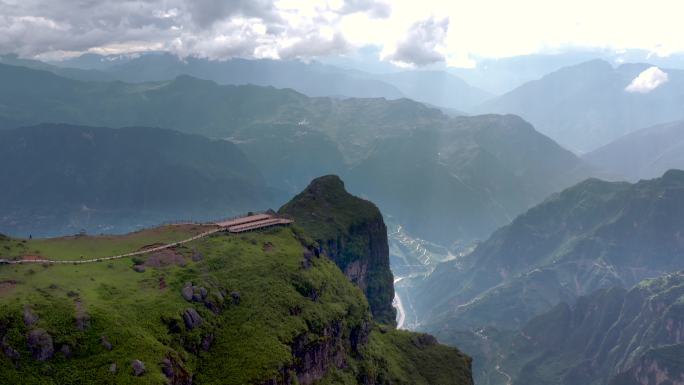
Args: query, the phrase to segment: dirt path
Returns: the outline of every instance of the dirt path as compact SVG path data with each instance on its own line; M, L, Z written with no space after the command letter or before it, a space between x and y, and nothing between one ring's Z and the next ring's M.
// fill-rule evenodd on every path
M78 264L99 262L124 258L145 254L167 249L173 247L194 241L216 233L225 230L224 228L217 228L194 236L190 238L156 247L119 255L82 260L52 260L35 258L11 261L6 261L7 264L47 263L48 264Z

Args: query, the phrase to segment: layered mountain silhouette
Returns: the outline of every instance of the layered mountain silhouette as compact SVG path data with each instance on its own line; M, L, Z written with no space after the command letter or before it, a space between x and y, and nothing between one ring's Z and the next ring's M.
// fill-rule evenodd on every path
M633 181L651 178L658 176L670 169L684 169L684 121L659 125L639 130L622 137L611 143L596 150L584 155L583 159L614 178L622 178Z
M564 68L547 75L538 80L529 82L480 106L476 111L483 112L517 114L529 121L539 130L570 150L585 153L605 145L623 135L641 128L683 119L684 115L684 71L672 69L661 69L667 76L667 80L652 90L643 89L638 92L630 92L627 88L641 73L653 66L646 64L626 64L615 67L603 60L595 60Z
M533 317L548 310L560 302L573 303L575 299L601 288L616 286L628 288L642 280L684 268L684 241L681 230L684 226L684 171L670 170L660 178L633 184L590 179L553 196L515 219L511 224L498 230L469 255L441 265L425 281L418 284L414 305L423 325L432 331L467 330L488 325L503 329L512 329L522 326Z
M509 333L490 331L484 335L497 353L481 356L480 364L486 367L482 382L494 384L506 384L500 373L511 375L511 384L588 385L608 384L615 385L650 384L677 384L684 375L684 342L682 338L684 327L682 321L684 309L684 272L675 272L641 282L631 288L612 287L598 290L586 296L579 297L573 305L563 302L526 323L520 330Z
M391 215L421 236L446 245L463 245L484 237L548 195L585 177L588 172L582 161L533 129L529 124L514 116L485 116L450 118L438 110L407 99L311 98L292 90L266 87L222 85L184 75L173 80L147 83L85 82L64 78L49 72L0 64L0 78L7 87L0 90L1 118L7 128L51 122L110 127L143 126L161 127L233 142L259 170L270 186L292 192L300 190L315 176L333 173L342 175L348 180L351 191L376 201L386 214Z
M259 171L234 144L164 129L137 127L114 129L55 124L44 124L25 128L0 130L0 164L11 165L0 169L0 178L6 182L1 190L0 232L25 235L73 234L83 229L89 232L123 232L164 221L186 219L204 220L236 215L247 211L275 207L285 198L285 194L267 186Z
M58 75L77 80L96 81L108 81L117 80L132 83L174 80L178 76L186 75L226 85L254 85L293 89L308 96L348 97L397 99L404 97L441 107L466 111L490 98L492 94L470 85L455 75L442 71L407 71L385 74L378 74L342 68L313 61L307 63L295 60L241 59L236 58L223 61L192 57L181 58L173 54L160 52L143 54L128 58L103 56L90 54L60 62L56 65L44 63L36 60L21 59L13 55L0 56L0 63L50 71Z

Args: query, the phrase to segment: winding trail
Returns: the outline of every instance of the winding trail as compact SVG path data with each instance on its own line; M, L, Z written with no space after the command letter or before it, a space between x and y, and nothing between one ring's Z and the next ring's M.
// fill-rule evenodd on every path
M5 260L4 263L9 264L25 264L34 263L45 264L43 263L52 264L79 264L99 262L124 258L145 254L162 250L177 246L197 240L222 231L226 231L226 229L220 227L199 234L184 240L179 241L148 249L141 250L129 253L112 256L81 260L57 260L41 259L19 260Z
M217 227L181 241L176 241L156 247L113 256L88 259L72 260L53 260L37 258L13 260L0 259L0 264L25 264L29 263L52 264L79 264L99 262L124 258L150 253L174 247L206 237L219 232L229 232L235 234L278 226L288 225L294 222L293 220L266 213L260 213L232 218L221 222L212 223Z

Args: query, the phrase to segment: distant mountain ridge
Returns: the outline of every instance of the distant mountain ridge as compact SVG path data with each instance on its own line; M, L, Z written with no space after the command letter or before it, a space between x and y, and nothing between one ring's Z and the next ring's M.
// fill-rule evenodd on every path
M614 286L629 287L646 278L684 269L684 239L681 232L684 222L684 171L670 170L660 178L634 184L588 180L552 196L542 203L516 218L511 224L500 229L478 246L471 255L441 264L424 282L417 283L416 298L413 305L417 314L423 314L422 326L437 334L449 335L448 330L468 330L489 325L505 329L514 329L560 302L573 303L575 299L601 288Z
M562 302L548 312L531 320L507 343L500 347L507 352L500 365L514 375L513 384L542 385L590 385L677 384L684 378L684 284L684 272L677 272L641 282L631 289L617 288L603 289L581 298L572 306Z
M467 110L491 97L490 93L471 86L455 75L444 71L405 71L392 74L377 74L341 68L316 62L305 62L294 60L240 59L236 58L222 61L191 57L182 58L169 53L158 52L122 57L112 57L89 54L79 58L74 58L53 64L48 64L34 60L26 60L10 55L0 56L1 63L45 70L77 80L120 81L136 83L167 81L186 75L226 85L247 85L270 86L278 88L290 88L311 97L376 98L398 99L404 97L441 107L462 111Z
M534 81L529 82L499 97L484 103L475 110L481 113L511 113L519 115L533 124L537 129L571 150L583 153L591 151L635 130L657 124L684 119L684 70L662 69L668 75L668 81L648 93L629 92L625 89L639 74L651 66L647 64L625 64L615 68L603 60L593 60L577 65L563 68Z
M587 154L582 157L587 162L616 178L624 178L631 181L652 178L661 174L669 169L684 169L684 121L679 121L645 128L626 135L609 144Z
M373 198L385 211L399 218L413 218L404 222L407 229L416 235L448 245L456 239L460 248L475 239L483 239L497 227L508 223L517 215L541 200L546 196L581 179L590 172L574 155L538 133L526 122L515 116L484 115L480 116L454 118L442 125L414 131L407 137L388 138L377 142L375 151L365 160L351 168L347 180L352 189Z
M0 169L0 177L7 182L0 192L0 232L12 234L54 235L73 234L83 229L89 232L124 232L169 220L188 219L202 220L233 216L252 210L276 207L284 198L284 193L267 186L256 167L231 142L217 141L164 129L137 127L114 129L68 125L45 124L26 128L0 130L0 163L7 166Z
M12 126L51 122L110 127L143 126L162 127L233 142L274 188L294 192L304 187L311 178L332 173L341 175L347 180L351 192L376 201L383 211L425 236L444 245L462 247L476 239L483 239L491 232L548 195L585 177L588 172L581 160L534 130L529 124L513 116L483 116L450 118L438 110L410 100L311 98L292 90L267 87L222 85L184 75L170 81L134 84L115 82L84 82L63 78L48 72L0 64L0 79L6 87L0 88L0 122L4 119Z

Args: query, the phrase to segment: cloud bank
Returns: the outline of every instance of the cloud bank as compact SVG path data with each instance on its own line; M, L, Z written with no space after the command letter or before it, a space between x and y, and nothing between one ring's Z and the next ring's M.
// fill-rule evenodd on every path
M404 37L398 42L393 50L382 55L384 59L389 60L397 64L405 66L423 66L445 61L446 48L444 43L446 38L449 26L449 18L437 19L431 18L417 22L411 26Z
M306 58L345 52L351 47L337 27L340 20L349 15L363 14L370 19L389 17L392 8L383 0L309 1L291 0L113 0L109 1L85 0L0 0L0 53L16 53L24 57L50 57L71 56L86 52L114 54L142 51L165 50L184 56L189 55L214 59L226 59L234 57L259 58Z
M184 56L188 55L216 59L227 59L233 57L258 58L313 58L350 52L366 46L378 47L385 59L405 66L442 65L463 65L482 58L498 58L537 53L558 52L574 48L593 48L615 50L641 49L663 56L684 51L684 25L681 21L681 0L651 0L648 7L637 1L611 0L578 0L563 2L531 0L483 0L479 1L409 0L0 0L0 53L17 53L21 56L48 59L77 55L85 52L112 54L165 50ZM615 9L620 9L620 17L615 17Z
M654 66L647 69L640 73L624 90L631 93L640 93L644 94L649 93L669 81L669 77L667 73L663 71L659 68Z

